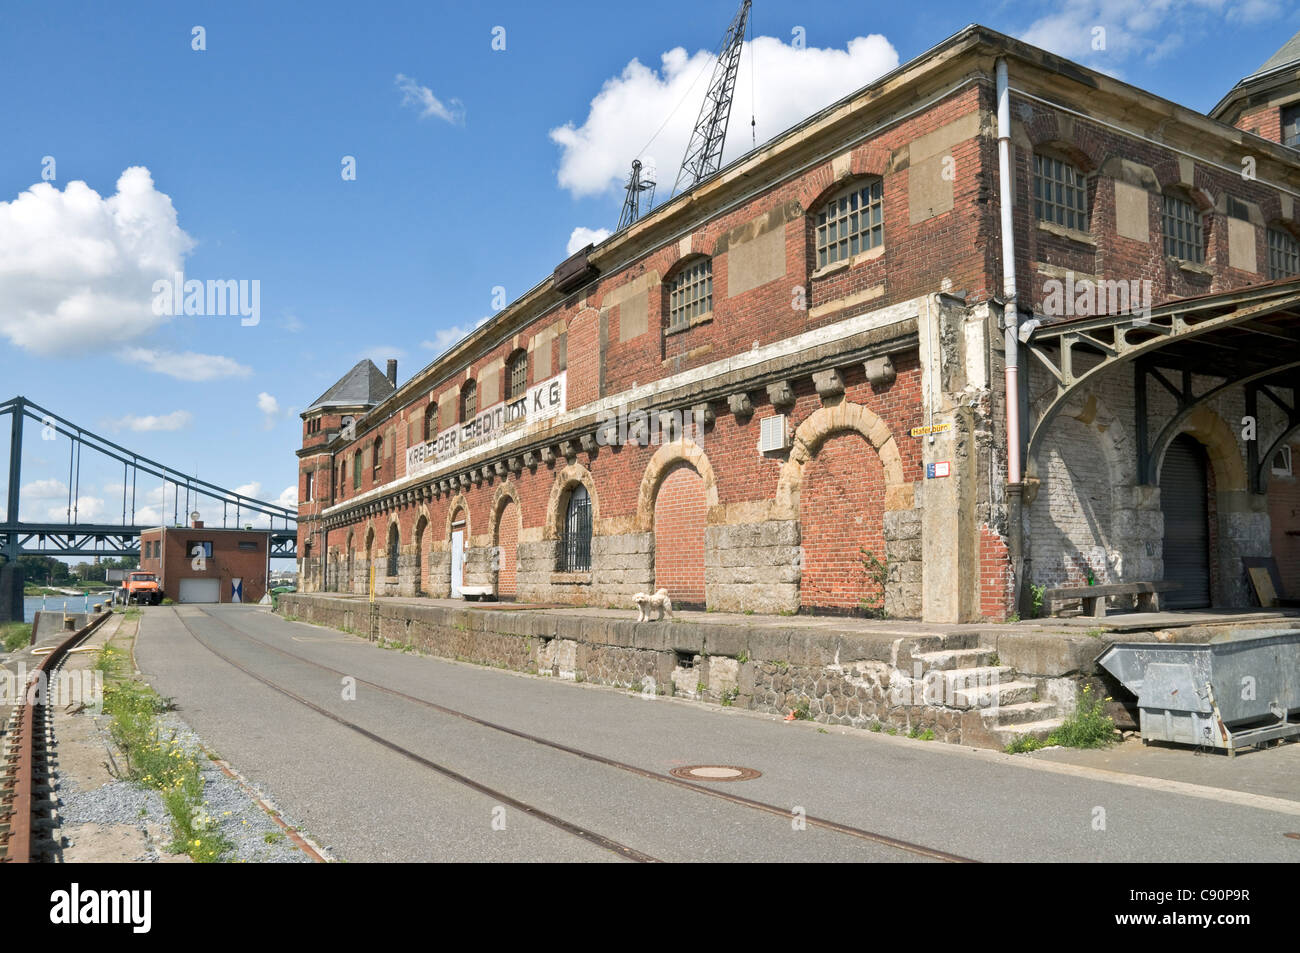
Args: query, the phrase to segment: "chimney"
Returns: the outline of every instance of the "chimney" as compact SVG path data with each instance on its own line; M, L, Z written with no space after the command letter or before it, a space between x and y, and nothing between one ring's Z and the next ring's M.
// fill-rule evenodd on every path
M388 359L387 364L387 377L389 381L396 390L397 382L397 359Z
M196 529L200 529L204 527L204 521L197 519L192 519L192 528Z

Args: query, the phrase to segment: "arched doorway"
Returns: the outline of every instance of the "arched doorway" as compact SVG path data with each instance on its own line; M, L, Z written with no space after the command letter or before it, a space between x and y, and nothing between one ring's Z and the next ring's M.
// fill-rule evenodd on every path
M424 594L423 573L423 559L422 555L426 528L428 524L426 517L421 515L417 522L414 533L413 567L414 571L414 592L416 596Z
M883 527L885 476L881 460L869 442L857 431L842 431L828 437L812 455L804 469L799 508L802 546L801 605L808 609L841 613L883 608L883 593L865 568L863 551L868 551L882 566L886 561Z
M1208 607L1211 603L1210 542L1208 496L1208 460L1199 442L1185 434L1180 434L1169 444L1160 471L1161 508L1164 518L1163 555L1165 580L1178 583L1182 587L1167 594L1161 601L1169 609Z
M507 497L504 501L498 518L496 550L494 555L496 562L498 599L514 599L517 594L517 555L521 524L520 506L513 500Z
M452 518L450 530L450 592L451 598L461 598L464 582L464 571L466 536L468 528L466 515L464 509L457 509Z
M672 467L660 483L655 499L654 514L654 545L655 587L667 589L674 606L703 609L706 601L705 570L705 536L707 509L704 482L700 474L688 463L682 462Z

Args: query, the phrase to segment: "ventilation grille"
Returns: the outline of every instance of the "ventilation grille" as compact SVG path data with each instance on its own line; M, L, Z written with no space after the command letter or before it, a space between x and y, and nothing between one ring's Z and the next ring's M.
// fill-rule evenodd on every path
M760 441L759 450L764 453L785 450L788 446L786 416L782 414L771 416L761 419Z

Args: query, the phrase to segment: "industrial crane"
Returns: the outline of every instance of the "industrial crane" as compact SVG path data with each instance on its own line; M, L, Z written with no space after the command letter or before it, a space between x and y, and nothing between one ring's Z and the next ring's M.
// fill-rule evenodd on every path
M717 172L720 166L746 28L748 24L752 0L743 0L740 8L729 25L718 53L712 78L689 142L672 194L676 194L683 187L688 189ZM642 165L639 159L633 161L618 229L622 230L637 220L643 210L641 196L647 190L650 194L644 204L644 212L652 206L655 182L641 178Z

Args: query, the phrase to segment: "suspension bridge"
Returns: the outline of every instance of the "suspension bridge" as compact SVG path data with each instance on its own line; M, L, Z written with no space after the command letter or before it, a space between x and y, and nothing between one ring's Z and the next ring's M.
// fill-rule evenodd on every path
M221 505L221 527L236 529L255 524L257 529L268 532L270 558L296 558L297 512L200 479L143 456L18 396L0 403L0 416L10 416L10 436L5 521L0 524L0 552L10 564L21 555L78 556L140 556L140 532L157 525L183 525L191 511L202 506L210 525L215 525L215 507ZM24 427L27 421L35 421L43 441L67 440L67 500L65 520L22 520ZM79 519L82 499L82 474L93 463L96 474L119 463L122 468L120 519L105 522L98 497L94 522ZM166 511L169 494L172 510L170 523ZM154 488L161 488L161 496L154 500Z

